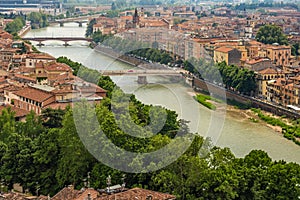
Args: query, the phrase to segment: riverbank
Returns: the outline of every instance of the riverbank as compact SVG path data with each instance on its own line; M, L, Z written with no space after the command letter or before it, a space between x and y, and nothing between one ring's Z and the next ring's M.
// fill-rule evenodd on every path
M95 51L104 55L117 60L136 67L141 64L145 64L146 62L136 58L130 57L120 53L118 53L110 48L108 47L106 47L98 45L94 47L94 49Z
M299 135L298 126L294 124L292 120L288 118L277 116L272 113L258 109L251 108L245 109L241 109L234 105L227 104L226 102L221 102L210 98L209 103L216 107L215 112L222 111L225 109L227 115L234 118L239 120L241 122L251 122L255 125L261 125L270 128L281 136L288 139L293 141L295 144L300 145L300 140ZM190 91L189 95L193 96L197 102L196 96L206 96L200 92L196 92L192 93ZM199 103L203 105L200 101ZM226 107L223 105L226 104Z
M29 25L24 26L18 33L18 36L21 37L22 37L28 33L31 29L31 26Z
M240 95L238 96L241 98L245 98L245 101L240 102L238 98L237 101L235 98L231 99L229 98L228 100L230 104L234 103L243 105L242 106L238 105L229 105L228 104L228 102L218 102L216 99L210 97L210 95L206 95L204 94L198 93L198 95L192 95L194 99L204 106L212 110L218 110L222 109L222 110L226 109L226 112L232 116L240 120L254 123L258 123L263 125L279 133L285 137L286 138L290 139L291 137L287 137L287 133L283 133L283 128L280 126L271 124L265 121L256 113L253 110L249 109L243 109L246 107L252 107L252 102L250 105L249 103L249 99L246 98ZM115 53L116 54L113 50L108 48L100 47L101 51L96 51L105 55L110 55L110 57L116 58L115 56L111 56ZM214 94L219 94L219 93L223 94L225 91L227 95L228 92L223 90L218 92L214 92ZM270 116L272 115L272 113L267 111L263 111L265 115ZM294 137L292 137L293 140L297 145L298 143L299 142L295 142ZM107 50L113 52L108 54ZM151 68L151 64L148 63L149 67ZM227 104L224 107L224 103ZM137 60L141 60L136 58L135 58ZM229 97L224 97L227 99ZM132 57L126 56L130 58ZM225 99L223 100L226 101Z

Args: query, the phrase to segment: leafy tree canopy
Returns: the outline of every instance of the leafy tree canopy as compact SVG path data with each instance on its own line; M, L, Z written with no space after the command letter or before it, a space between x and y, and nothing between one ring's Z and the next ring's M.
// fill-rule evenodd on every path
M275 25L265 25L261 27L260 27L256 36L256 40L265 44L270 44L277 43L281 45L287 45L288 43L287 37L283 32L281 28Z

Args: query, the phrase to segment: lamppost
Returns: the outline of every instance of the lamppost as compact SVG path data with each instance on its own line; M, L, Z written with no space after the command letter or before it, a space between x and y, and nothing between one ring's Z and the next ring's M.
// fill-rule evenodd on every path
M296 183L295 187L296 185L296 192L299 193L300 185L300 184ZM298 199L300 199L300 194L296 194L298 195Z
M107 180L106 179L107 182L107 187L108 185L107 190L108 194L110 191L111 180L111 177L112 176L108 175Z
M39 193L40 187L38 182L36 182L36 195L39 196Z
M4 179L1 179L1 184L0 182L1 186L0 194L3 193L4 193L4 185L5 187Z
M127 175L123 174L121 179L122 181L122 192L125 188L126 183L125 180L126 176Z
M87 177L87 187L90 188L90 172L88 172Z

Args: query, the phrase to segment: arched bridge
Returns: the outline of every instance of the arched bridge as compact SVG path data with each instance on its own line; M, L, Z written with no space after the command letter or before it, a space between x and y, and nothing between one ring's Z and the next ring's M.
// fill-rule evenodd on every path
M89 21L88 20L84 20L72 19L65 19L61 20L57 20L53 22L59 23L61 27L63 27L65 22L66 23L74 22L79 24L79 28L80 26L81 28L83 23L88 23Z
M187 71L178 69L179 70L153 70L149 69L137 70L133 70L129 69L131 70L100 70L100 72L102 75L109 76L137 76L138 78L137 82L140 84L145 84L147 83L147 79L146 77L150 75L156 75L171 76L175 77L182 76L182 74L187 73L185 72Z
M122 75L131 76L140 76L157 75L163 75L176 76L180 76L187 71L179 69L177 70L158 70L160 69L154 70L149 69L145 69L143 70L100 70L100 72L102 75L111 76L124 76Z
M91 15L87 16L83 16L75 17L70 18L58 19L52 22L53 23L59 23L61 27L64 26L64 23L74 22L79 24L79 28L80 26L81 28L83 23L88 23L90 19L95 18L96 18L100 15Z
M65 42L64 46L69 46L68 43L68 42L73 41L85 41L92 42L92 39L91 38L79 37L24 37L21 39L26 40L39 42L38 46L39 45L40 46L44 45L42 43L43 41L56 40Z

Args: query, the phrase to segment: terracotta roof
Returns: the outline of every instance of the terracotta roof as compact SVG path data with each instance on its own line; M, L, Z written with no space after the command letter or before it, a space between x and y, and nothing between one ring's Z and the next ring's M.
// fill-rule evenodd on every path
M86 200L89 194L92 200L117 200L115 199L122 200L132 200L137 199L142 200L146 200L150 197L153 197L150 199L155 200L174 200L177 198L173 195L149 190L138 188L134 188L129 190L125 189L125 191L111 194L107 194L105 193L99 194L99 192L91 188L87 189L84 189L80 191L74 189L70 187L65 187L50 200Z
M147 200L147 196L149 198L151 195L152 199L153 200L172 200L177 198L173 195L168 194L154 191L138 188L135 188L122 192L114 194L102 196L103 197L98 197L97 200L113 200L117 199L128 200L140 199L141 200Z
M46 53L30 53L32 54L27 54L26 58L27 57L29 59L36 59L51 60L56 60L55 57L52 56Z
M133 20L133 16L120 16L120 19L127 20Z
M42 102L52 97L53 95L51 93L36 89L28 87L14 93L15 95L26 98L39 102Z
M73 104L72 102L68 102L62 103L55 102L53 103L52 103L46 106L45 108L60 109L64 110L65 109L69 106L71 106L72 108Z
M79 192L78 190L74 190L74 188L70 187L66 187L64 188L53 197L52 196L51 200L73 200L78 196Z
M9 73L5 71L0 69L0 76L7 76L8 74Z
M50 71L62 71L64 72L68 71L72 71L71 67L66 64L62 63L50 62L52 63L45 63L45 70Z
M266 48L269 49L277 50L278 49L290 49L291 47L290 46L278 45L279 46L273 45L267 45Z
M93 189L89 188L87 189L86 189L82 192L80 194L77 198L73 199L76 200L85 200L89 199L87 198L90 194L90 198L93 199L97 199L97 198L99 194L99 192Z
M218 47L220 48L215 49L215 51L226 53L227 53L233 50L233 48L229 48L224 46L222 47Z
M9 85L9 86L4 89L7 91L13 92L18 91L22 89L23 88L16 85L12 84Z
M260 74L278 74L279 72L273 68L269 68L271 67L264 69L258 72Z
M26 110L21 109L13 106L3 105L1 105L0 108L0 113L2 113L2 110L9 108L11 108L11 110L15 113L15 117L23 117L29 114L30 112Z
M261 58L257 59L254 59L248 60L247 59L246 64L250 64L251 65L256 64L261 62L270 61L269 59Z
M28 80L29 81L36 82L36 79L32 78L28 76L25 76L21 74L16 74L14 75L16 78Z

